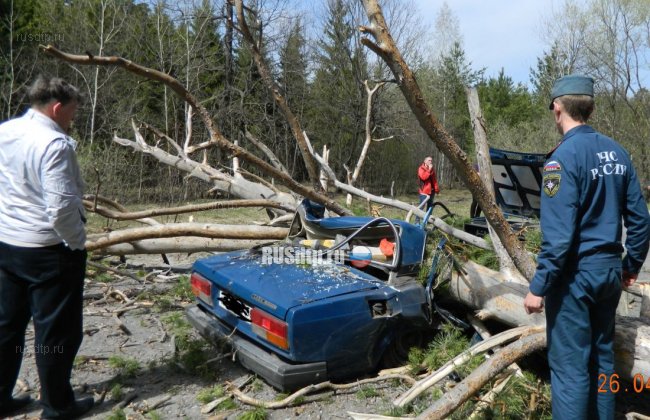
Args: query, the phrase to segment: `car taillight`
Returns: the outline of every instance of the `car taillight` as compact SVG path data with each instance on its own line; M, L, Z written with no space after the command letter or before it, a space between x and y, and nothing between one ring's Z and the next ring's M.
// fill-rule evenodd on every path
M253 307L251 314L252 330L259 336L265 339L276 346L285 350L289 350L288 335L288 329L286 323L270 315L263 311Z
M205 278L199 274L195 272L193 272L190 279L192 292L197 298L211 306L213 306L213 301L211 291L211 283Z

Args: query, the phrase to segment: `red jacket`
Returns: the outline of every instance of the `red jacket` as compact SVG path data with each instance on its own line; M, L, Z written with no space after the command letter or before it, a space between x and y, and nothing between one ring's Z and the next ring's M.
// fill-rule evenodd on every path
M419 188L419 194L431 195L432 189L436 194L439 193L439 188L435 171L433 168L429 169L424 163L418 168Z

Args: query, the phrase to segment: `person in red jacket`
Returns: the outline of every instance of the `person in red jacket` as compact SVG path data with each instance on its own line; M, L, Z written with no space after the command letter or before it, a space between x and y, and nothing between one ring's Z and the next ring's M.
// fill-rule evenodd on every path
M435 171L432 162L432 157L429 156L425 158L423 162L418 169L419 193L419 201L422 206L423 201L427 204L421 209L426 212L433 205L435 194L439 193L439 188ZM419 222L419 218L416 218L416 223Z

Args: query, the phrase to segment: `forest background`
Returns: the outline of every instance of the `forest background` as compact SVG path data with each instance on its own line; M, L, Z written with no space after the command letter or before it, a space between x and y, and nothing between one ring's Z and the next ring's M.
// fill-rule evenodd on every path
M291 130L260 77L247 44L227 23L230 10L224 0L145 1L119 0L0 0L0 121L19 115L27 108L26 87L40 72L63 77L80 88L86 98L78 113L72 134L79 142L78 154L90 193L101 183L100 193L126 203L172 204L206 197L206 187L164 164L112 142L114 134L132 139L131 120L153 126L181 144L190 130L195 143L208 139L208 133L186 104L164 86L112 67L73 66L40 53L39 45L51 44L74 54L119 56L172 75L199 98L226 137L255 152L245 134L246 130L262 141L277 155L294 179L306 182L308 174ZM504 71L487 78L484 68L475 68L465 52L457 18L447 2L442 5L433 22L425 21L412 0L385 0L380 2L401 52L414 71L427 102L447 131L470 156L474 155L474 144L464 87L477 86L491 147L541 153L549 151L559 140L548 107L550 89L555 78L571 73L588 74L596 79L597 109L591 125L621 142L631 154L642 184L650 183L650 3L646 0L601 0L569 1L540 19L540 27L547 35L547 47L530 70L530 84L515 83ZM375 95L371 112L373 138L389 138L373 144L356 186L377 194L416 194L417 186L415 171L424 156L432 155L442 189L462 187L454 168L421 129L384 63L361 45L358 27L368 21L359 0L322 0L307 13L292 0L259 0L246 3L259 14L255 36L290 107L300 120L316 150L328 145L331 165L340 179L345 179L345 165L353 167L364 143L367 93L363 82L389 81ZM215 148L207 156L212 166L228 170L232 165L231 158ZM257 174L256 167L244 168Z

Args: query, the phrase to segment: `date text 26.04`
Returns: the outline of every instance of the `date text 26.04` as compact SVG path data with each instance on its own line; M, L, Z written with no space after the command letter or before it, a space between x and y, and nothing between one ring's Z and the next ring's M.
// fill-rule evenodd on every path
M640 373L634 374L632 381L632 388L622 388L619 379L619 375L615 373L609 375L602 373L598 375L598 393L605 393L612 392L610 393L626 392L637 393L650 392L650 377L644 377L644 375Z

